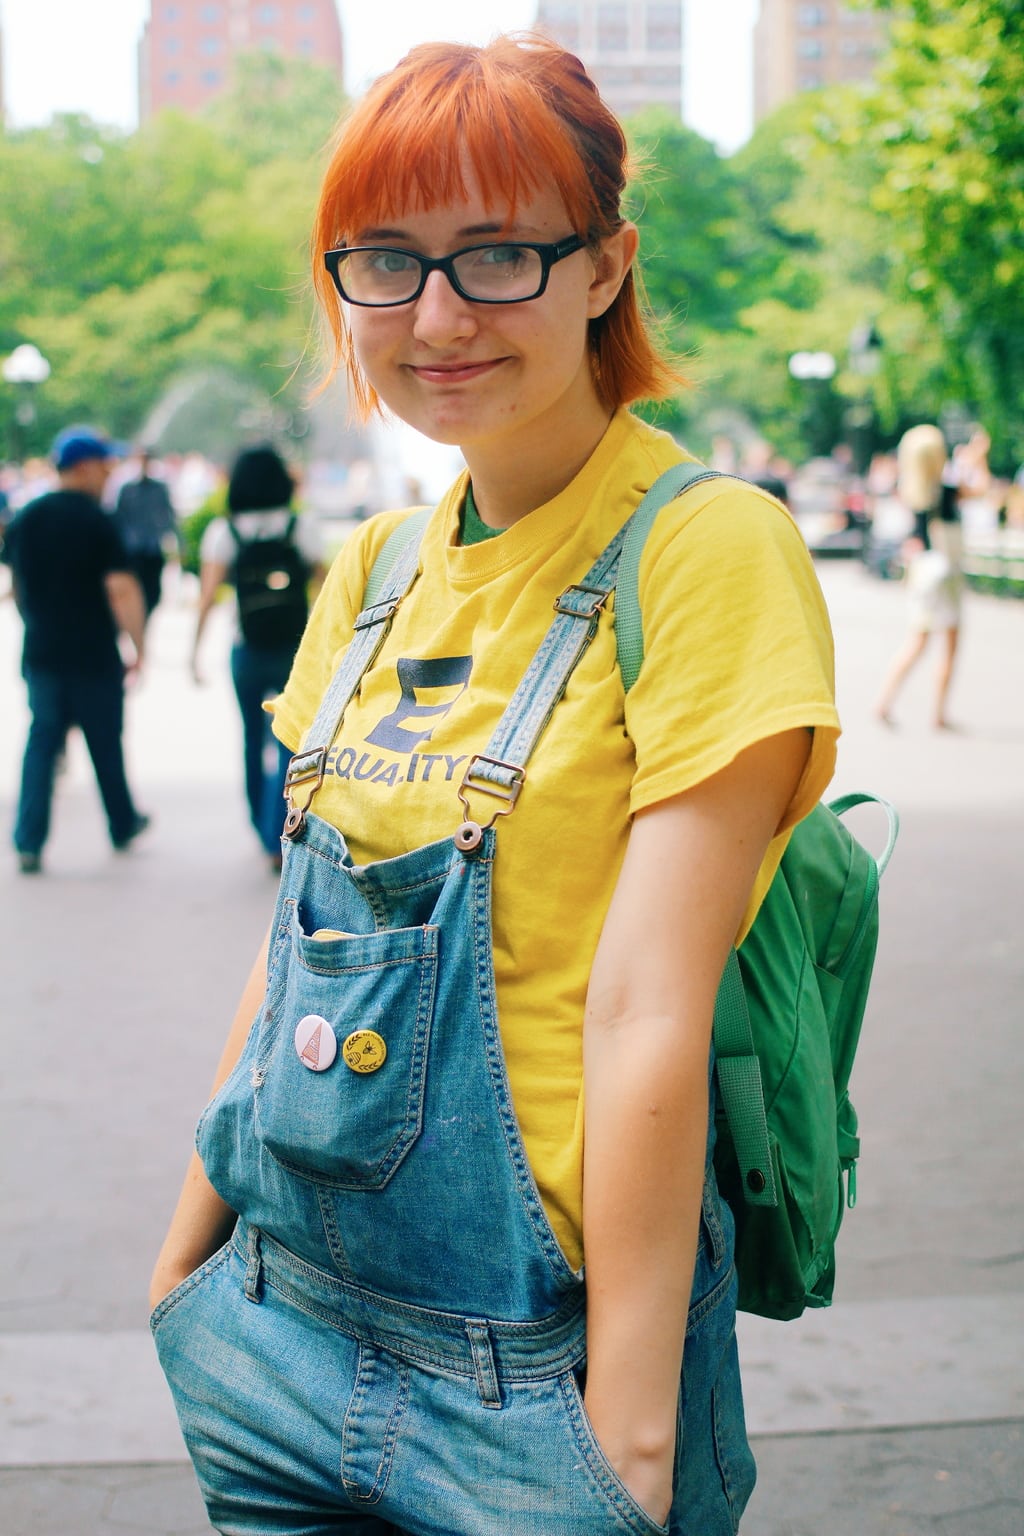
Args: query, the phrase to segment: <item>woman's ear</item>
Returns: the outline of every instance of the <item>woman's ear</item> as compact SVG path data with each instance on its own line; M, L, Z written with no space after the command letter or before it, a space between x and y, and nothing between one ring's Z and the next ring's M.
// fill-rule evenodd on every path
M639 231L634 223L626 221L614 233L603 240L594 258L595 270L588 297L588 319L595 319L604 314L614 301L636 256L639 243Z

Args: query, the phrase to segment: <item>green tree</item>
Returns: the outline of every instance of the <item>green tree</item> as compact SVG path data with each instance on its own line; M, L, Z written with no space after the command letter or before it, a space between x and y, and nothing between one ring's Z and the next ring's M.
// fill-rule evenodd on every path
M898 280L916 299L943 342L942 384L946 397L964 401L985 420L1002 455L1024 455L1024 47L1024 4L1019 0L903 0L899 6L879 3L879 8L894 10L890 49L879 70L878 87L851 114L844 133L847 145L866 141L877 158L880 173L873 202L889 233L898 261Z
M241 63L235 86L203 119L165 113L130 136L77 117L60 117L44 129L0 135L0 351L8 352L22 340L34 341L52 362L52 378L37 394L38 420L31 448L40 451L67 419L94 419L121 436L134 435L172 380L226 367L289 415L301 405L303 356L311 317L307 240L326 141L343 105L339 85L319 67L261 56ZM0 431L8 430L15 401L0 390Z

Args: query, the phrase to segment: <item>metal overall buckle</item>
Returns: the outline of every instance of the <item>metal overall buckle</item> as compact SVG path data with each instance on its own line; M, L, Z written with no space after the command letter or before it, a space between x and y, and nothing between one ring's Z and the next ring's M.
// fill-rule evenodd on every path
M526 778L526 769L479 753L470 759L458 792L458 798L465 814L465 819L454 835L455 846L462 852L467 853L476 849L482 841L483 833L493 825L499 816L508 815L513 811ZM471 789L503 801L487 823L481 824L472 819L467 794ZM506 771L512 778L508 785L498 784L474 772L477 764L484 764Z
M295 754L290 760L285 779L284 795L288 808L283 827L283 835L292 840L303 827L309 807L313 798L323 783L328 749L322 747ZM296 788L309 786L309 791L301 805L295 805L293 792Z

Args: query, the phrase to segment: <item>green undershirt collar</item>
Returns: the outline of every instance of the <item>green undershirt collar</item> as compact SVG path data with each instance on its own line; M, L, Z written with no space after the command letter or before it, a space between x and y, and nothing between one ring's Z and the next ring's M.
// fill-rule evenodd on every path
M488 525L483 522L477 510L470 482L467 488L461 518L460 540L463 547L480 543L497 536L506 530Z

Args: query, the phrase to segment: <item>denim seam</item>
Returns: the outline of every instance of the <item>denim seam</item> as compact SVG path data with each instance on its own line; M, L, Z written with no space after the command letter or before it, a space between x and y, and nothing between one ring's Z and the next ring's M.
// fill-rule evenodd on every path
M230 1239L221 1248L168 1293L154 1309L149 1320L150 1329L155 1329L169 1313L212 1273L230 1259L236 1251Z
M360 1334L356 1326L340 1318L336 1313L276 1280L265 1272L263 1278L265 1288L273 1290L287 1303L352 1340L361 1347L375 1348L399 1360L435 1368L443 1377L471 1382L476 1381L476 1369L467 1345L465 1368L459 1368L450 1355L436 1352L426 1346L377 1325L370 1340ZM564 1361L551 1361L531 1369L525 1366L503 1372L502 1379L517 1384L551 1381L563 1375L567 1366Z
M582 1454L595 1485L613 1511L641 1536L666 1536L669 1528L654 1521L633 1498L612 1469L583 1413L579 1391L574 1379L563 1374L559 1379L559 1386L576 1443Z
M296 962L306 972L327 977L340 977L364 972L369 969L380 970L392 969L397 966L436 964L436 949L432 947L419 954L380 960L361 965L355 964L350 965L330 966L319 965L306 961L303 957L296 955ZM363 935L358 937L371 937Z
M688 1312L686 1331L687 1337L696 1331L707 1315L717 1307L733 1282L735 1273L734 1266L730 1265L729 1269L716 1286L698 1301L692 1304Z
M474 911L473 938L476 962L479 1014L491 1085L519 1200L553 1278L560 1290L567 1290L574 1278L554 1235L535 1189L534 1179L526 1157L511 1099L497 1015L491 944L490 881L479 878L474 881L473 901Z

